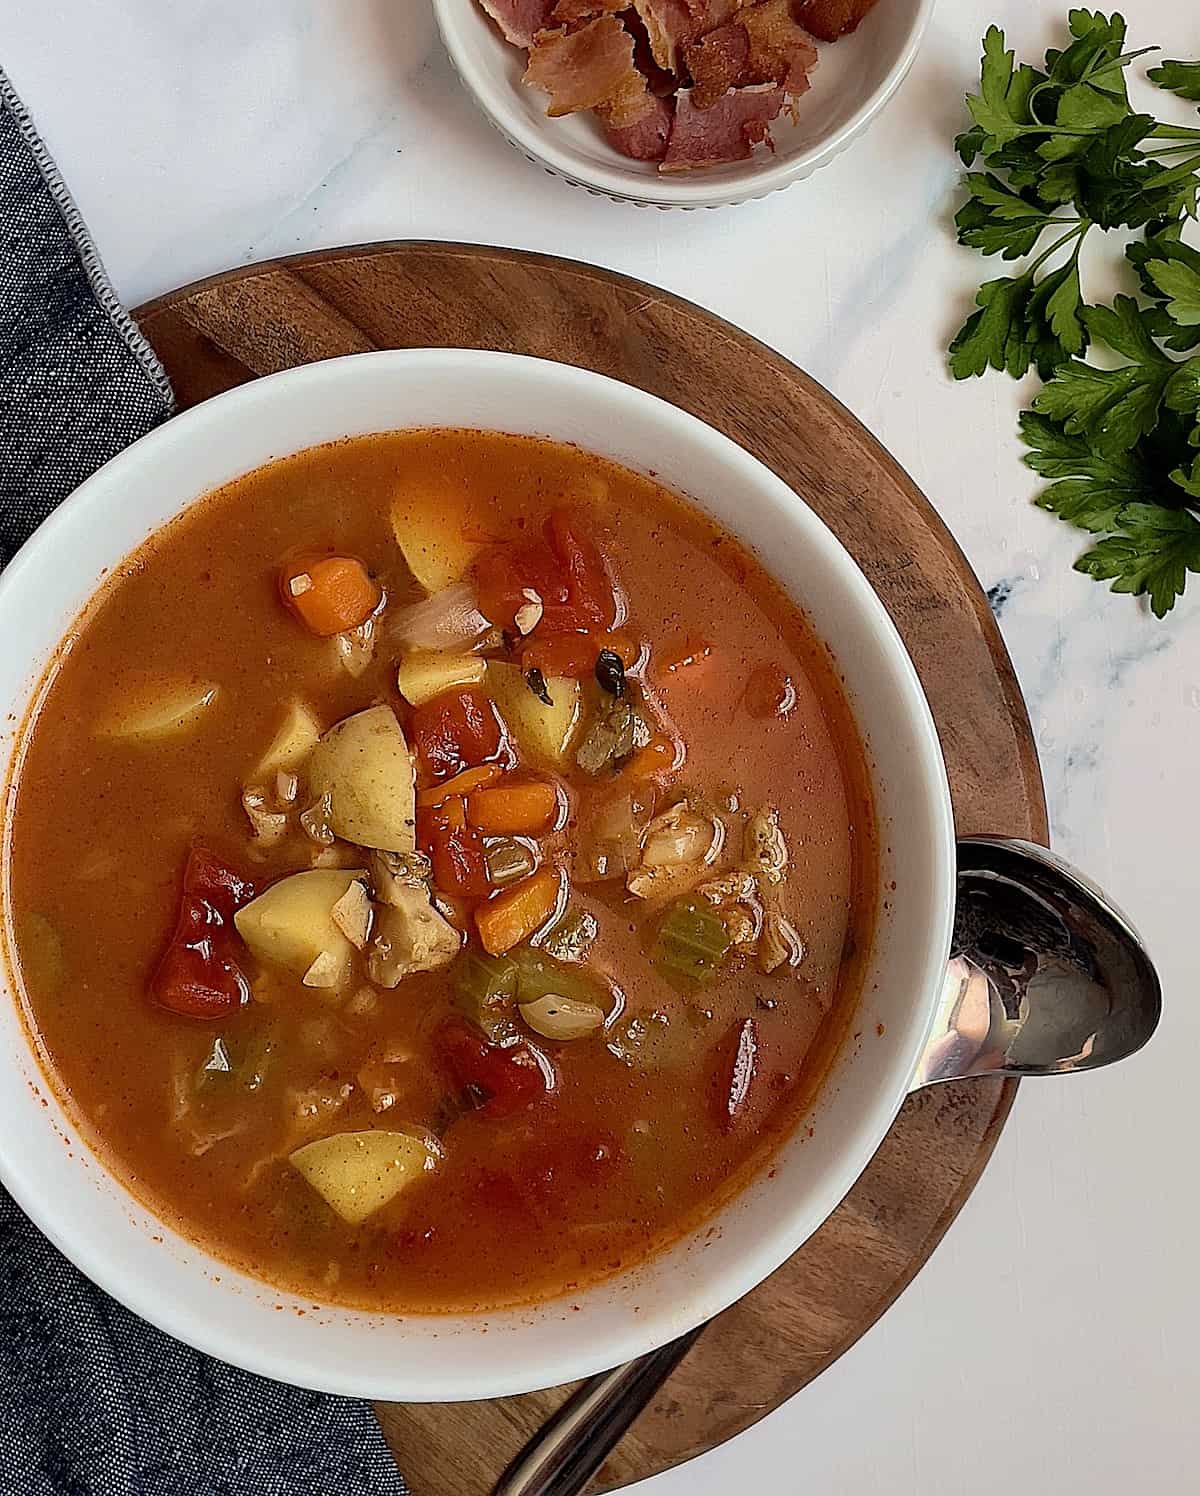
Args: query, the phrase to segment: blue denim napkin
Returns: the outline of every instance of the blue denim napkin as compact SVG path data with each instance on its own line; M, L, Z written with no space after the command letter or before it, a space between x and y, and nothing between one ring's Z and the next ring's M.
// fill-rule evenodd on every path
M53 1248L0 1188L0 1496L405 1496L406 1490L369 1406L269 1382L200 1355L142 1322L98 1290ZM13 90L0 70L0 551L11 553L63 498L98 466L171 414L174 402L163 367L112 290L80 217Z

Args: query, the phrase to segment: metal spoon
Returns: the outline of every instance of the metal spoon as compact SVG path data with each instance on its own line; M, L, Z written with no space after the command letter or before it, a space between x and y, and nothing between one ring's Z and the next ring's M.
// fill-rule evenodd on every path
M1100 1067L1130 1056L1151 1038L1161 1015L1161 983L1139 936L1119 909L1089 880L1044 848L1018 840L970 836L959 840L957 899L951 957L933 1031L917 1067L911 1089L984 1074L1027 1076L1068 1073ZM701 1334L704 1326L654 1352L587 1381L537 1433L500 1479L494 1496L577 1496Z

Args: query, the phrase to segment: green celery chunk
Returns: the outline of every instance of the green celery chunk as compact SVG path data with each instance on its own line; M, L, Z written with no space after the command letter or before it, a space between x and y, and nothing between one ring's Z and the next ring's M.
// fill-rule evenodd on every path
M578 970L531 948L525 948L512 953L519 972L517 1000L520 1005L530 1004L541 998L552 995L608 1009L608 993L596 982Z
M661 925L651 956L652 964L665 979L682 991L694 990L709 984L714 980L730 947L730 940L724 924L713 910L688 898L674 904Z
M515 1001L518 985L518 970L513 961L506 956L492 957L469 947L459 959L454 970L456 1001L466 1016L480 1028L491 1042L501 1044L514 1041L519 1035L515 1020Z

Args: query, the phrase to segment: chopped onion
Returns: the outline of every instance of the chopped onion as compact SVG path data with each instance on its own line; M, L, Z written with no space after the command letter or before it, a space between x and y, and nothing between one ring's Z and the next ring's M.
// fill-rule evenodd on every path
M350 884L346 892L333 906L330 912L333 922L345 937L360 951L366 947L370 933L372 918L372 906L366 889L361 881L356 880Z
M262 846L274 846L287 835L288 823L286 814L267 810L265 792L257 788L244 790L241 799L243 808L252 826L255 837Z
M331 795L326 793L300 815L300 823L305 835L321 847L331 847L335 840L335 835L328 823L332 808Z
M374 615L356 628L336 635L334 641L338 661L351 677L357 679L363 674L373 661L377 639Z
M585 1037L603 1028L605 1016L604 1010L597 1005L551 994L547 994L531 1003L520 1005L521 1017L530 1028L543 1037L564 1041Z
M392 624L396 641L406 648L434 651L461 649L468 646L490 630L491 625L478 610L474 588L468 583L457 583L396 614Z

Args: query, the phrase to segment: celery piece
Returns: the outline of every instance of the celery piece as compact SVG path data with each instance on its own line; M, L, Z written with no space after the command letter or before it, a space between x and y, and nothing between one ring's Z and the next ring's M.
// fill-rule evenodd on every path
M730 945L729 936L722 921L713 910L688 898L674 904L661 925L651 956L652 963L658 972L674 986L683 991L694 990L711 982L717 974Z
M518 970L517 1003L522 1006L531 1004L546 996L555 996L573 1001L603 1008L608 1008L608 994L601 985L581 972L534 949L524 948L513 953L513 960Z
M468 948L455 965L455 989L457 1002L468 1018L480 1028L491 1042L501 1044L513 1042L519 1035L515 1022L515 1000L518 984L517 966L506 957L493 957Z

